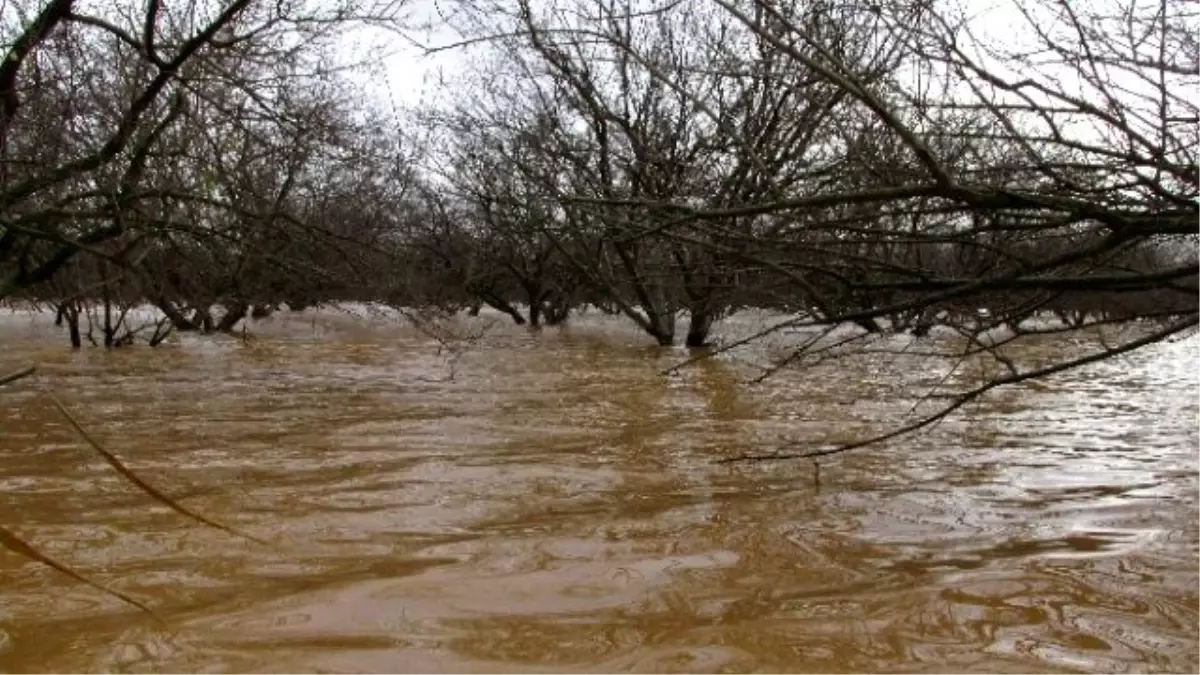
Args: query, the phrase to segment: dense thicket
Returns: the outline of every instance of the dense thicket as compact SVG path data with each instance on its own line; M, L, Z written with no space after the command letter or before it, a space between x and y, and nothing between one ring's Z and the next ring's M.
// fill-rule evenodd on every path
M1163 338L1197 323L1197 11L1182 0L1008 1L1002 9L1022 29L992 40L986 16L924 0L685 0L669 3L598 0L460 2L453 19L473 67L440 103L398 118L357 95L334 50L356 25L393 22L399 7L192 0L80 6L73 0L5 5L0 73L0 299L31 299L54 306L77 346L86 338L112 346L131 342L139 332L158 344L170 330L229 330L245 316L339 300L367 300L449 309L488 304L526 324L559 323L585 302L625 316L659 344L705 345L721 316L748 305L804 313L800 320L926 332L934 322L978 326L978 310L1011 327L1037 312L1054 311L1075 329L1100 321L1154 319ZM128 324L124 309L151 302L167 317L153 328Z

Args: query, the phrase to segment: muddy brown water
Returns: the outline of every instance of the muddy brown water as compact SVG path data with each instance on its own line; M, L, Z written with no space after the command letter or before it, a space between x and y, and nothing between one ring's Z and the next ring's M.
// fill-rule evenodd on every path
M903 347L777 375L755 386L744 358L704 361L669 378L656 374L686 353L652 348L618 320L588 316L566 330L534 334L499 322L457 355L401 322L326 311L271 319L254 325L255 341L186 336L162 348L69 352L47 317L0 316L0 370L37 361L41 375L0 393L0 522L48 554L152 606L167 628L114 599L0 549L0 671L74 672L1196 672L1198 660L1197 340L1188 339L991 396L926 434L824 461L817 485L809 463L715 465L713 459L851 439L899 420L920 390L940 378L938 363ZM191 523L137 492L80 443L39 392L53 390L109 449L187 506L269 540L264 547ZM1084 347L1058 339L1025 349L1033 359ZM761 319L740 317L722 330L750 332Z

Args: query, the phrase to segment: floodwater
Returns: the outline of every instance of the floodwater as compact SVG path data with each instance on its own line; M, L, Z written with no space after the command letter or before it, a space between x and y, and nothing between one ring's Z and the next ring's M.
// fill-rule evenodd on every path
M445 347L402 321L325 312L272 317L251 327L255 340L186 335L160 348L70 351L48 316L0 315L0 372L36 361L40 375L0 391L0 523L54 558L149 605L164 623L52 570L0 549L0 672L1197 672L1198 658L1197 337L1164 344L1042 382L994 392L927 433L825 459L816 482L810 461L716 464L719 458L812 448L886 430L940 377L944 363L895 338L872 354L781 371L757 385L749 363L783 347L780 336L735 357L702 361L671 376L657 374L687 352L654 348L619 320L588 315L568 329L533 332L486 319L436 328L455 332ZM268 541L260 545L187 520L134 489L79 440L40 392L61 398L95 437L143 476L190 508ZM1032 360L1085 348L1080 344L1043 340L1021 353ZM750 315L729 322L727 335L749 333L761 319Z

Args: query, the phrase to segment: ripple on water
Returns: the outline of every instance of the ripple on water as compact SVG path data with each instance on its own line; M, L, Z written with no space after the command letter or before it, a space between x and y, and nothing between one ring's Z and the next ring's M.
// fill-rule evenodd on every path
M655 375L682 355L652 350L619 321L585 316L567 331L527 332L498 323L455 364L403 321L357 307L363 318L328 311L273 317L254 342L188 336L164 349L70 354L44 346L45 320L0 321L0 337L15 357L47 360L46 378L104 443L186 505L272 541L265 548L195 525L132 491L76 442L51 409L20 393L0 415L0 510L23 515L9 526L58 558L154 606L173 628L170 636L116 601L12 556L0 556L0 670L507 672L575 671L1178 672L1197 668L1197 360L1195 338L992 395L928 433L822 461L819 485L808 462L716 466L712 458L811 448L881 429L906 414L922 390L944 376L936 359L893 352L926 347L909 339L871 339L875 353L779 374L757 386L744 385L771 352L816 334L793 333L665 379ZM726 337L753 330L763 318L734 317ZM1024 354L1037 360L1065 347L1034 342Z

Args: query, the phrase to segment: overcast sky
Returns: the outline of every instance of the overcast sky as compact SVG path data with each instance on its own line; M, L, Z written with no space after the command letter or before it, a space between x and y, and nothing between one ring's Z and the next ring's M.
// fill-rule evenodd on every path
M414 107L423 103L423 98L436 89L439 72L452 77L466 64L461 50L449 49L427 56L413 41L432 46L450 45L457 41L457 36L446 27L432 31L419 28L408 31L406 38L389 31L371 29L354 36L353 42L346 47L352 58L365 60L377 64L378 68L368 75L361 76L365 88L385 105L393 104L404 107ZM407 0L413 24L439 24L439 3L432 0Z
M378 68L372 76L363 78L365 91L385 105L416 107L427 101L429 96L437 90L439 73L444 73L451 81L468 66L461 50L446 50L433 55L422 55L420 48L395 35L377 31L368 31L352 45L355 55L378 63ZM979 40L1008 49L1017 50L1034 43L1036 35L1025 18L1015 8L1018 0L944 0L945 4L958 4L971 18L971 29ZM437 18L442 11L450 11L451 5L435 0L409 0L413 22L438 23ZM1131 4L1157 6L1158 0L1082 0L1070 3L1079 13L1111 8L1114 15L1119 7ZM457 41L458 35L444 28L437 32L413 31L411 37L428 45L447 45ZM1200 100L1200 89L1195 78L1178 77L1179 87L1193 105ZM1120 84L1145 91L1146 84L1121 80ZM1014 78L1031 76L1039 73L1015 73L1008 71L1003 74ZM1094 92L1084 91L1084 98L1100 101ZM1038 0L1026 0L1026 6L1038 5ZM1040 22L1043 27L1051 22ZM1064 86L1071 86L1069 79Z
M461 50L451 49L432 55L423 55L421 49L393 33L369 30L354 38L348 47L357 57L380 61L386 76L383 82L371 82L372 87L389 90L392 97L409 104L417 104L429 87L434 86L438 72L455 73L465 65ZM973 23L981 36L1003 37L1006 43L1013 45L1022 33L1023 18L1012 9L1012 0L950 0L963 4L975 19ZM432 0L408 0L408 6L414 23L437 24L449 9L452 2ZM440 46L456 43L460 36L447 28L443 27L435 31L411 30L411 38L427 45ZM1112 0L1086 0L1090 3L1110 2Z

